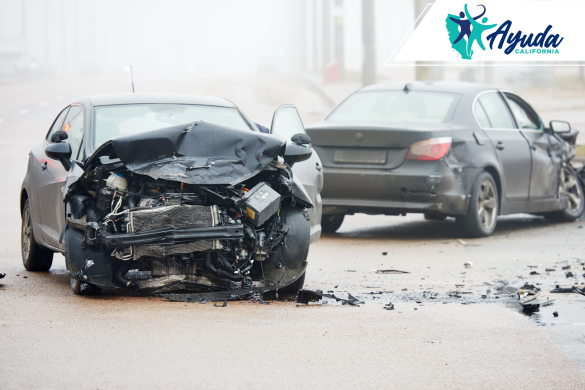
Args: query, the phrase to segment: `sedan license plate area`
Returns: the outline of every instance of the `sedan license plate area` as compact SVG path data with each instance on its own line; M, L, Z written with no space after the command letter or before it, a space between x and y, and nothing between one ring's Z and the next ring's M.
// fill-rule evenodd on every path
M333 159L335 163L356 164L376 164L381 165L386 164L387 158L387 151L382 149L366 149L362 148L358 149L348 148L336 149L334 152Z

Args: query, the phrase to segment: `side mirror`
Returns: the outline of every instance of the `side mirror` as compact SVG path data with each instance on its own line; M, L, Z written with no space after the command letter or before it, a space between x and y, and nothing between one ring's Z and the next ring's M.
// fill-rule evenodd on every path
M292 167L296 163L304 161L309 159L312 155L312 149L308 148L305 146L294 143L287 143L285 147L283 158L288 165Z
M571 127L569 123L564 121L558 121L554 120L550 122L550 128L553 132L558 133L570 133L571 131Z
M292 136L291 141L298 145L307 145L311 143L311 139L307 134L303 133L299 133Z
M56 143L58 143L64 140L68 139L68 134L64 131L56 131L51 137L51 142Z
M66 142L59 142L50 144L45 148L45 153L48 158L60 161L66 171L69 171L71 164L71 160L70 160L72 152L70 144Z

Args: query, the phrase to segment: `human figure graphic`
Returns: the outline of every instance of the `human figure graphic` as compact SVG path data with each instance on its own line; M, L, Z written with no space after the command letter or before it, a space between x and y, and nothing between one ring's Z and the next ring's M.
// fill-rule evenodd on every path
M450 17L451 20L456 23L460 26L460 33L457 39L452 43L454 44L458 43L464 36L467 36L468 40L471 33L471 21L464 19L466 15L462 10L459 14L461 19L457 19ZM482 17L486 12L486 7L480 4L483 8L483 12L479 15L473 18L474 21Z
M484 24L489 20L486 16L481 20L482 24L478 22L470 16L467 8L467 4L465 4L464 9L466 15L470 22L474 26L468 39L467 48L467 54L470 55L472 46L474 41L478 41L477 42L481 49L485 51L485 47L482 42L481 36L483 32L498 25L496 24L488 25Z

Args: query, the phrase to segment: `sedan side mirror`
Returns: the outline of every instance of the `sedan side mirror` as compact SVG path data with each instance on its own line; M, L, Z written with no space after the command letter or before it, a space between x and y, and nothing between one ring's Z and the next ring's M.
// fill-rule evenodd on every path
M311 139L307 134L303 133L300 133L296 134L291 137L291 141L298 145L307 145L311 143Z
M70 144L66 142L59 142L50 144L45 148L45 153L48 158L60 161L66 171L69 171L71 164L71 160L70 160L72 152ZM53 134L56 135L57 133Z
M571 127L569 123L564 121L560 121L554 120L550 122L550 128L553 132L558 133L570 133L571 131Z
M64 140L68 139L68 134L64 131L56 131L51 137L51 142L56 143L58 143Z
M304 161L309 159L312 155L312 149L308 148L305 146L294 143L287 143L285 147L284 155L283 156L284 160L288 165L292 167L295 163Z

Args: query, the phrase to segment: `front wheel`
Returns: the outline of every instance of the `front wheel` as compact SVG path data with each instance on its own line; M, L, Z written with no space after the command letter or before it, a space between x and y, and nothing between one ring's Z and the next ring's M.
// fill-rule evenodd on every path
M577 219L583 214L585 207L585 199L583 189L578 176L574 169L567 165L561 171L559 185L559 196L566 196L568 199L568 207L563 210L544 214L545 217L550 220L556 222L571 222Z
M27 199L24 205L22 213L21 236L21 253L24 267L28 271L47 271L51 268L53 259L53 252L47 250L38 245L35 240L33 232L32 211L31 213L30 201Z
M328 214L322 216L321 225L323 233L335 233L339 229L342 224L344 220L345 214Z
M485 237L491 235L494 231L497 223L497 219L499 202L497 187L491 174L484 171L477 178L471 193L471 198L467 215L457 218L457 221L461 226L463 232L468 238Z

